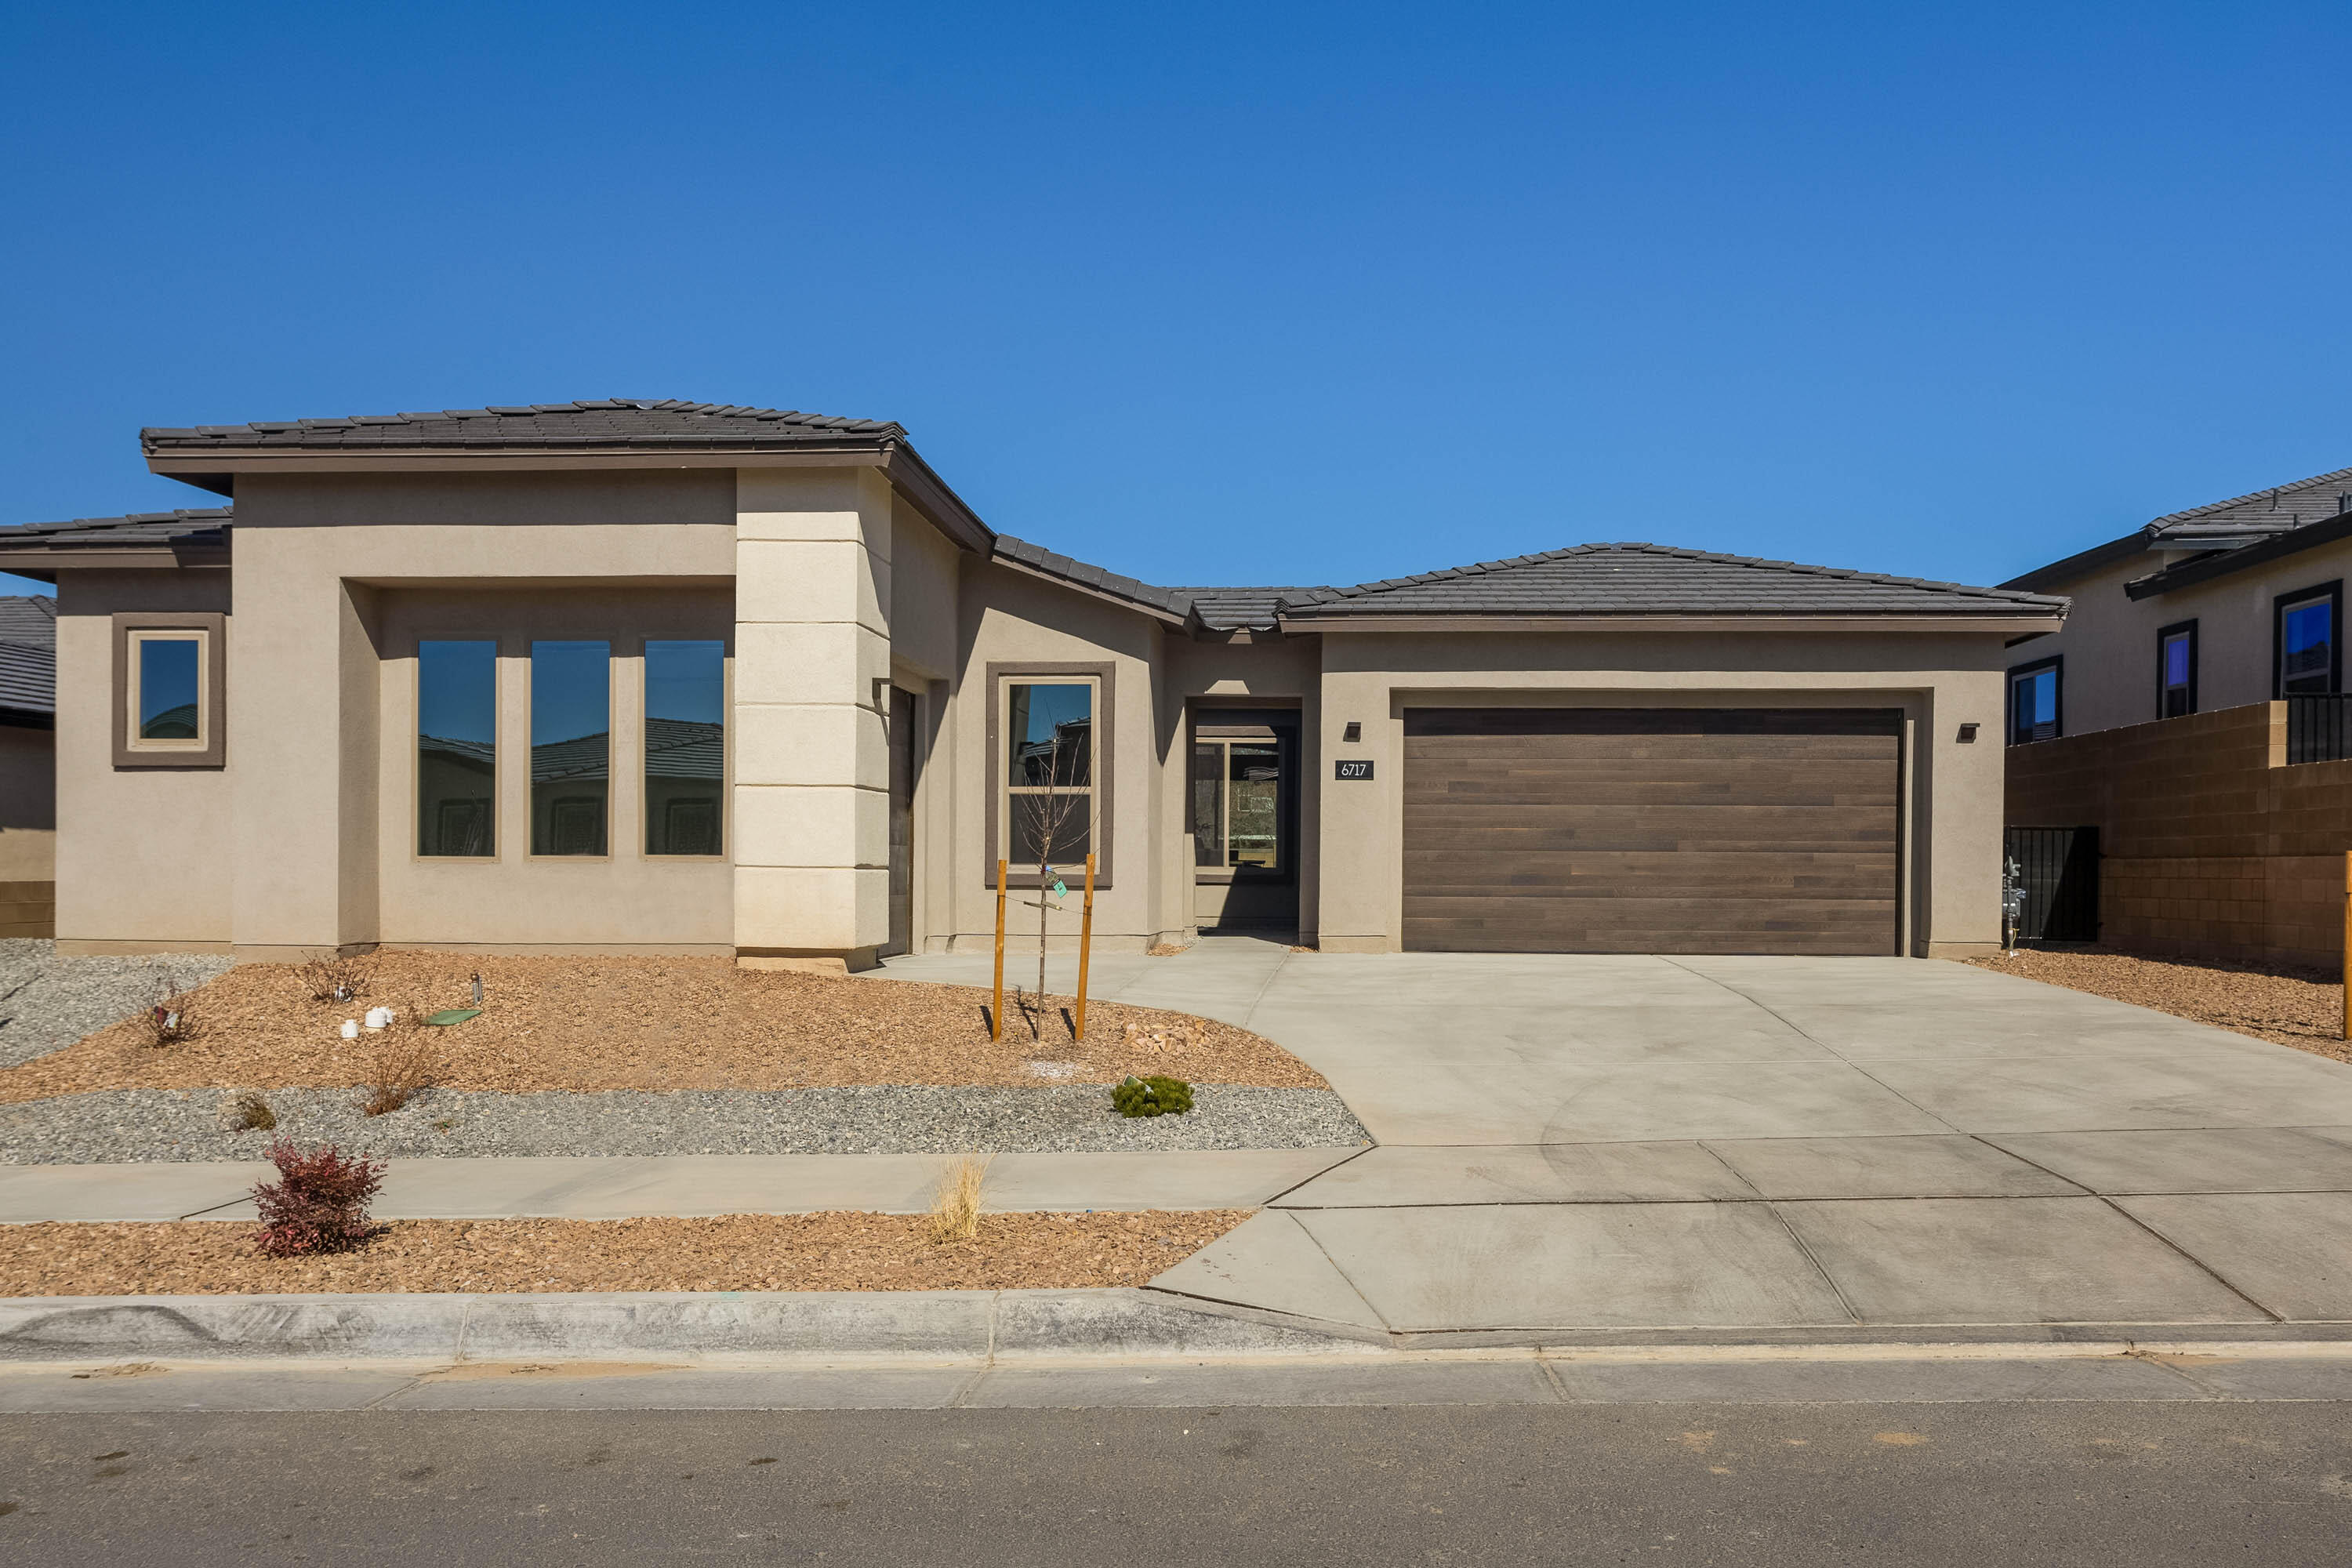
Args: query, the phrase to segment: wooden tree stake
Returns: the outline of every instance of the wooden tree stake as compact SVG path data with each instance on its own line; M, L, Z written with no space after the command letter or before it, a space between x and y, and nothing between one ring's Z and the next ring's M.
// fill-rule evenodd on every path
M1003 967L1005 939L1006 892L1008 861L1000 858L998 871L994 941L994 994L991 1016L992 1042L1001 1041L1003 1029Z
M1086 858L1081 935L1077 974L1075 1036L1079 1042L1085 1040L1088 967L1090 950L1091 919L1097 863L1097 857L1090 852ZM2347 1003L2347 1016L2352 1018L2352 1003ZM2347 861L2352 863L2352 856L2347 856Z

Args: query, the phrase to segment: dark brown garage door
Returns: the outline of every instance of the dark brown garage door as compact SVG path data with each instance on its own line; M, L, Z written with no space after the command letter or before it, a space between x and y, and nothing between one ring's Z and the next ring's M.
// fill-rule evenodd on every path
M1873 710L1408 709L1405 721L1403 944L1415 951L1878 953L1895 952L1900 713Z

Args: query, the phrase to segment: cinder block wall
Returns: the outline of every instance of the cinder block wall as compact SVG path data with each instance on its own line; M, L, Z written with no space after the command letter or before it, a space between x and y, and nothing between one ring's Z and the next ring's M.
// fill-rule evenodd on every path
M2164 955L2315 965L2336 973L2341 964L2345 852L2352 847L2352 761L2285 766L2285 703L2268 702L2010 748L2007 753L2005 822L2018 826L2096 826L2102 831L2101 941L2116 946Z

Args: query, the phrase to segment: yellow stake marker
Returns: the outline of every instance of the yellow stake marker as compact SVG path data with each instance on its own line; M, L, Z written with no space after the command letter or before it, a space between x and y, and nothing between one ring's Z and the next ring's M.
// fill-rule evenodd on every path
M1077 977L1075 1037L1082 1042L1085 1037L1088 965L1090 951L1091 917L1097 859L1091 852L1086 859L1080 951ZM2347 1016L2352 1018L2352 1004L2347 1004Z
M1002 1035L1007 868L1008 861L1000 858L997 888L994 945L994 998L991 1015L992 1042L1001 1041Z

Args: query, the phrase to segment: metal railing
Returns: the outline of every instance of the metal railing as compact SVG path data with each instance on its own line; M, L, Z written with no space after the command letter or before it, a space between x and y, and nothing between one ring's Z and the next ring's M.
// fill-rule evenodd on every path
M2291 764L2352 759L2352 693L2317 695L2290 695L2284 699L2287 705L2287 735L2286 762Z

